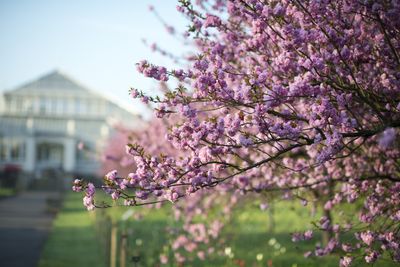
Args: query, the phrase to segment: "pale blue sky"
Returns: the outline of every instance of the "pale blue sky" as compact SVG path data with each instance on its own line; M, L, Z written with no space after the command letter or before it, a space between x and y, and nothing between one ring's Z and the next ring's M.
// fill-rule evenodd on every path
M135 107L139 104L128 98L128 89L132 86L149 90L155 87L155 83L137 73L134 64L142 59L151 59L152 62L172 67L173 63L167 59L152 52L142 44L142 38L146 38L150 42L158 43L167 50L180 54L183 49L181 43L165 32L162 23L152 14L147 10L150 4L154 5L161 16L171 24L182 31L186 28L187 22L176 10L177 0L65 0L61 1L43 0L0 0L0 91L12 89L55 69L59 69L91 89L113 96L126 104Z

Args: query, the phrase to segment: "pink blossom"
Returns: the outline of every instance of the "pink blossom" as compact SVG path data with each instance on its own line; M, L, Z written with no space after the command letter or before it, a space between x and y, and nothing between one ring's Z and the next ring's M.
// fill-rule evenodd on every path
M307 240L311 239L313 236L313 231L311 230L307 230L304 234L304 239Z
M205 260L205 252L204 251L200 251L196 253L198 254L197 255L200 260Z
M369 246L371 246L372 242L374 241L374 237L371 231L368 230L368 231L360 233L360 237L363 242Z
M84 148L84 143L83 142L79 142L77 146L77 147L79 150L83 150Z
M116 179L117 177L117 170L112 170L114 171L111 171L105 175L105 178L112 181Z
M160 256L160 260L161 264L165 264L164 265L168 263L168 258L165 254L161 254Z
M220 25L221 23L221 19L218 17L213 15L207 14L206 19L203 25L204 25L205 28L212 27L216 27Z
M72 190L76 192L79 192L83 190L83 187L82 180L78 179L75 179L73 183Z
M378 258L379 257L379 253L375 252L377 251L373 251L371 252L365 256L365 260L367 263L371 263L375 262Z
M343 256L345 257L341 257L340 260L339 266L342 267L347 267L351 266L351 264L353 260L353 258L348 256Z

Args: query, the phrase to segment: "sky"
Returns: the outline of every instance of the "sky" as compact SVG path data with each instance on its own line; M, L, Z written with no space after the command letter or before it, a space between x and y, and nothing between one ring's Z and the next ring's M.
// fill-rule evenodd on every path
M143 37L150 43L154 42L167 51L181 55L186 48L175 38L166 32L162 22L153 14L149 12L149 5L154 6L160 16L171 25L181 32L185 30L188 23L176 10L177 0L61 0L57 1L49 0L0 0L0 91L10 90L50 72L56 69L66 74L90 89L101 93L140 113L145 112L139 101L134 101L129 97L128 90L132 87L142 89L147 92L151 92L157 87L155 82L136 72L135 63L148 58L150 62L171 67L177 67L171 60L153 52L142 43Z

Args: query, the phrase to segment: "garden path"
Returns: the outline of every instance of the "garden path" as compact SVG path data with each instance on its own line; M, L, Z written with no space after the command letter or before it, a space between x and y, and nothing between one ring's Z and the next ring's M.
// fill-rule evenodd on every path
M59 198L59 194L54 192L45 192L32 191L21 193L13 197L5 198L0 201L0 265L6 267L36 267L39 260L41 251L50 230L52 221L54 217L54 213L49 212L48 199L55 199Z

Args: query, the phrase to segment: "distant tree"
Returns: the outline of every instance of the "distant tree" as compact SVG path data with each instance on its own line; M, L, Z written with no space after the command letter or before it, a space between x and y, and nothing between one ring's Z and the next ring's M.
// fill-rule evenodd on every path
M117 169L121 176L125 176L134 170L135 166L133 158L126 154L125 149L126 144L130 143L133 134L132 131L121 126L115 128L115 134L111 136L102 152L100 175L102 175L110 170Z

